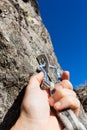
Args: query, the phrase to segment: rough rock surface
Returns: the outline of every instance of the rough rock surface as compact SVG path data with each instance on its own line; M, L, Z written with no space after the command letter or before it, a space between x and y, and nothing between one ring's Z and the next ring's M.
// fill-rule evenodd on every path
M56 57L54 53L53 47L48 33L42 22L42 21L38 7L37 1L33 0L0 0L0 121L1 125L0 126L0 130L9 130L12 125L14 124L17 119L19 115L19 111L25 88L27 85L30 75L35 72L38 65L36 58L39 54L44 53L46 54L49 59L50 64L54 65L55 64L60 70L61 72L61 68L58 63ZM80 119L83 120L81 117L84 115L84 124L87 124L87 116L86 114L87 110L84 112L83 110L83 115L80 114ZM55 78L52 74L52 77L55 81ZM86 109L87 107L87 101L86 103ZM86 97L87 95L87 91L86 92ZM83 108L81 111L82 112ZM87 90L87 86L86 89Z
M83 106L85 112L87 113L87 85L84 85L80 86L80 88L76 89L77 96L78 96Z
M79 113L79 118L83 123L86 127L87 129L87 85L81 85L83 86L79 86L79 88L75 90L80 101L82 105L81 106L80 115Z

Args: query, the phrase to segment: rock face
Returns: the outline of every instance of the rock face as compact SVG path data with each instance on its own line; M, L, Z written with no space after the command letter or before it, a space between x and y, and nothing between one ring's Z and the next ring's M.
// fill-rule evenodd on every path
M80 118L81 122L83 122L83 123L86 127L87 129L87 85L81 85L83 86L79 86L79 88L75 90L79 99L81 103L81 109L79 115L79 120Z
M1 122L0 130L9 130L12 125L14 124L17 119L19 115L19 111L22 99L24 94L25 88L27 85L30 75L35 72L38 65L36 58L39 54L45 53L47 56L49 60L50 64L55 65L61 70L61 68L58 63L56 57L54 53L53 47L48 33L42 22L38 6L37 1L33 0L4 0L0 1L0 124ZM86 111L82 113L85 115L84 121L85 121L84 124L87 124L86 120L87 114L86 116L87 109ZM87 108L87 100L85 107ZM87 91L87 86L86 89ZM86 95L87 97L87 92Z
M80 88L76 89L77 97L78 95L79 99L81 102L83 106L85 112L87 113L87 85L84 85L80 86Z

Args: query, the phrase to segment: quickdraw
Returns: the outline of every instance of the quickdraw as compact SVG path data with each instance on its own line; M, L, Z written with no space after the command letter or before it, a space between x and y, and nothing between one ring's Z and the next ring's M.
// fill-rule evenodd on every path
M41 85L41 88L44 89L48 89L50 90L50 94L52 94L55 86L54 80L53 82L52 80L48 74L48 70L53 69L55 70L56 76L57 81L60 82L61 80L61 75L57 67L55 66L50 65L48 60L46 56L44 55L46 54L42 54L37 57L37 62L38 60L39 65L37 70L40 71L42 71L44 74L44 78L43 85ZM63 130L86 130L86 128L84 126L78 119L75 115L73 111L70 109L68 109L60 112L56 111L56 114L58 119L62 124Z

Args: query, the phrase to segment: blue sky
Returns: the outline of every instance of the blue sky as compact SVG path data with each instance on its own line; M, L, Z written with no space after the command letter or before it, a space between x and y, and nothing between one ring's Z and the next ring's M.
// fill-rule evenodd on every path
M43 22L48 30L50 34L54 48L56 56L58 57L58 60L63 70L69 70L70 72L70 79L75 88L76 87L81 84L87 83L87 0L38 0L39 5L40 9L41 17L42 15Z

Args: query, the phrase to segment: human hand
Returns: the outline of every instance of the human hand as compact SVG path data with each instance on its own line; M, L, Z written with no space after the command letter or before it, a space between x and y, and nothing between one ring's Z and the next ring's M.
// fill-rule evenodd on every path
M31 77L28 85L26 89L25 94L21 107L21 115L24 115L24 113L26 117L27 115L28 120L34 121L38 122L43 123L47 122L50 114L50 108L48 100L48 94L45 90L41 90L40 85L41 85L43 81L44 75L41 71L40 73L35 75Z
M78 116L80 107L80 103L78 99L77 98L76 94L73 90L73 87L70 81L69 80L69 72L68 71L64 71L62 77L62 81L58 84L56 85L54 91L55 89L55 93L49 98L49 104L53 107L58 111L65 110L63 109L71 108L74 112L76 115L77 116Z
M33 130L37 128L37 130L40 129L49 130L60 130L62 129L54 114L53 113L51 114L50 106L54 107L54 109L58 110L62 110L66 108L70 108L73 109L76 114L78 113L79 109L79 102L77 98L76 99L76 94L73 92L71 83L67 80L69 80L69 73L65 71L64 73L63 71L62 79L63 79L55 88L55 93L51 96L50 97L46 90L42 90L40 89L40 85L43 81L44 76L42 72L34 76L30 79L29 84L26 89L25 95L22 103L20 117L21 122L24 123L24 127L26 123L28 130L32 129ZM66 101L66 105L65 103Z

